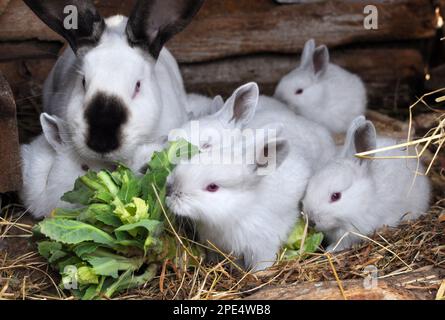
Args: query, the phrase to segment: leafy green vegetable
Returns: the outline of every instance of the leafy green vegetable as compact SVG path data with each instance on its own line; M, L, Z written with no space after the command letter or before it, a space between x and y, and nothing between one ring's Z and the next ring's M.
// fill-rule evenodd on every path
M193 156L199 151L184 140L173 143L164 151L155 153L148 165L149 171L141 177L137 176L129 169L122 165L112 172L105 170L96 173L91 171L76 181L73 190L63 195L62 200L81 207L77 209L55 209L51 218L47 218L33 229L34 236L45 239L37 243L39 251L62 276L61 288L70 288L76 297L87 300L105 297L110 298L117 292L142 285L155 277L158 266L165 259L175 260L178 244L173 236L165 232L163 211L166 179L174 167L173 161Z
M65 244L78 244L87 241L94 241L94 242L106 245L112 248L116 248L115 239L105 232L91 225L78 221L59 219L47 219L39 224L41 233L42 233L52 240Z
M318 249L321 244L323 239L323 233L318 233L312 230L308 229L305 235L306 223L303 218L299 220L290 234L286 243L284 246L281 256L284 260L289 260L300 257L305 254L314 253ZM303 244L303 247L300 246Z
M99 278L93 269L89 267L83 266L85 267L80 267L77 272L77 275L79 283L84 285L87 284L98 284L99 282Z
M115 207L114 212L119 219L125 224L133 224L138 222L143 219L147 219L149 214L148 215L149 206L147 202L139 198L135 197L128 203L124 204L119 198L115 198L115 199L112 203Z

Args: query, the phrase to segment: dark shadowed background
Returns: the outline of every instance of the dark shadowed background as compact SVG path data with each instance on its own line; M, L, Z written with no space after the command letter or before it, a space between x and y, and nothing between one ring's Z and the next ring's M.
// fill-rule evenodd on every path
M406 116L406 109L416 96L428 90L445 86L445 77L441 76L442 50L439 10L445 1L429 0L399 0L377 1L368 0L320 1L307 1L303 4L278 4L272 0L206 0L205 5L191 25L168 45L180 63L187 90L211 95L222 94L226 96L237 86L248 81L258 81L264 94L272 94L276 84L281 77L296 66L304 43L310 38L315 38L318 43L326 43L331 50L333 61L360 75L365 81L368 88L371 108L395 116ZM0 0L0 69L12 87L17 103L21 139L25 141L40 130L38 122L33 120L40 109L41 87L63 46L63 40L37 19L21 0ZM120 13L128 15L135 0L99 0L94 1L103 15L108 16ZM367 4L374 4L379 10L378 30L366 30L363 25L364 16L363 9Z

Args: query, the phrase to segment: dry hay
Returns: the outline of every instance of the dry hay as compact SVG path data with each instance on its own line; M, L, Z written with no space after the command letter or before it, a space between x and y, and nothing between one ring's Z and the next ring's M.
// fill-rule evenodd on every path
M255 274L244 273L227 259L212 266L201 265L194 270L184 271L174 266L167 261L161 271L161 275L143 288L122 294L114 299L236 299L245 297L265 286L291 284L310 281L314 282L334 280L361 279L367 276L366 267L372 265L378 269L380 278L434 268L445 269L445 211L442 200L433 206L428 214L415 221L405 223L398 228L384 228L359 247L332 256L324 254L312 254L304 259L281 263L266 271ZM62 292L58 287L59 278L39 255L29 240L32 221L24 216L11 213L15 208L9 208L5 218L0 219L2 246L0 256L0 298L7 299L74 299L66 292ZM439 288L438 284L413 289L428 291L432 299Z
M433 155L430 160L429 172L435 191L434 204L426 215L415 221L403 223L399 228L384 228L355 248L333 255L321 253L309 255L301 259L288 262L282 262L268 270L254 274L245 273L227 256L219 263L205 266L201 261L197 268L186 270L177 267L168 260L164 263L157 278L139 289L123 293L114 299L237 299L246 297L264 287L305 282L337 281L341 290L341 281L352 279L364 279L367 275L366 266L376 266L380 279L398 275L412 273L433 268L445 271L445 180L443 168L445 163L445 157L439 152L445 140L445 113L435 110L438 114L436 128L427 132L424 139L407 142L413 145L426 144ZM19 205L6 205L1 209L0 222L0 299L75 299L67 292L58 288L59 278L39 255L34 244L29 240L34 222ZM430 298L445 298L445 284L424 282L411 285L410 289L423 291ZM424 95L410 110L420 103L424 103ZM189 241L181 238L182 243Z

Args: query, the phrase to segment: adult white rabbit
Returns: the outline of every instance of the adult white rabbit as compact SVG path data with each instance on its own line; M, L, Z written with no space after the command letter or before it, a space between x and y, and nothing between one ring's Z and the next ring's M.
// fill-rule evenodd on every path
M315 174L310 180L303 203L305 212L318 230L324 233L329 243L328 250L342 250L361 240L358 236L351 234L342 237L349 232L353 232L363 235L369 235L379 228L385 225L396 226L403 220L416 218L428 210L431 189L429 180L426 176L415 174L423 171L422 165L415 159L359 159L353 156L358 153L396 144L395 140L387 138L377 138L375 127L361 115L353 121L348 131L343 151L324 168ZM376 156L383 157L406 156L408 151L399 149L380 153Z
M68 136L66 133L64 123L61 119L43 113L40 117L43 133L29 144L21 146L21 152L23 184L20 192L20 196L24 204L33 216L37 218L41 218L49 215L56 207L65 208L70 208L74 206L60 200L64 193L73 189L75 180L79 177L85 175L89 169L95 170L105 169L102 162L82 160L71 146L67 140Z
M301 59L300 66L282 78L277 87L274 97L285 103L298 114L303 116L308 119L321 124L334 133L343 133L347 131L349 125L353 119L365 113L367 101L366 89L362 81L359 77L336 65L329 62L330 59L328 49L325 45L315 48L315 41L312 39L305 44Z
M168 179L168 191L167 204L176 215L190 218L196 221L200 238L204 243L208 240L227 252L231 252L244 259L245 266L254 270L264 269L274 263L278 250L292 228L299 214L298 208L312 172L334 153L334 144L331 137L325 128L297 116L275 100L267 97L259 98L258 86L253 82L237 89L221 110L215 114L187 124L177 131L171 134L170 139L185 138L201 148L202 153L187 162L179 164ZM255 147L255 163L241 161L225 161L228 159L239 159L239 152L244 152L243 143L253 139ZM277 134L275 138L262 139L266 133L260 129L273 129ZM214 158L215 152L221 152L221 157ZM266 169L266 175L258 174ZM268 155L263 162L262 155Z
M185 108L187 101L182 79L176 61L167 49L163 48L164 44L176 34L185 28L203 4L204 0L138 0L129 18L121 16L115 16L105 19L101 17L91 0L71 0L51 1L25 0L26 4L39 16L41 20L67 40L70 46L58 60L45 84L44 93L44 111L52 115L56 115L67 123L67 134L74 149L84 158L105 161L117 161L126 162L134 153L137 146L167 134L169 130L178 126L188 119ZM73 18L77 25L73 25Z

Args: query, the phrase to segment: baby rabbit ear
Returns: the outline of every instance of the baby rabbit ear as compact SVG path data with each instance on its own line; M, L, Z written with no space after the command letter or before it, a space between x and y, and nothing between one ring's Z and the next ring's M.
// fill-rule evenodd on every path
M198 12L205 0L138 0L131 14L126 28L126 32L129 42L132 46L136 46L148 52L156 59L157 59L165 43L171 39L176 34L183 30L190 23L192 19Z
M312 65L312 59L315 49L315 40L313 39L311 39L306 42L302 53L301 60L301 66L306 67L308 67Z
M105 28L105 22L96 9L92 1L88 0L24 0L27 6L46 24L52 29L67 40L74 52L78 53L80 47L94 47L99 41Z
M371 121L367 121L357 129L354 137L354 141L356 153L361 153L373 150L375 150L377 146L377 136L375 127Z
M56 150L61 146L63 142L62 142L60 126L60 119L57 118L50 115L46 113L42 113L40 117L40 121L44 135L49 144Z
M313 69L316 76L320 76L324 74L328 67L330 58L328 48L324 45L321 46L315 49L312 59Z
M259 99L259 89L257 83L252 82L238 88L233 94L227 101L222 110L218 112L217 117L228 123L234 123L235 127L242 128L246 125L251 121L255 114Z
M355 134L358 128L366 123L366 120L365 116L359 116L352 121L347 131L345 141L341 154L342 157L350 157L356 154L355 146L354 141Z
M364 116L360 116L353 120L348 130L342 154L345 157L351 157L358 153L364 152L372 150L376 148L377 140L377 136L375 127L371 121L367 121Z
M218 95L213 99L211 107L212 112L216 112L222 109L224 105L224 101L222 97L223 96Z
M256 161L256 166L258 175L265 175L269 174L273 172L280 167L289 154L289 144L287 140L280 138L273 139L269 139L266 143L261 144L257 144Z

